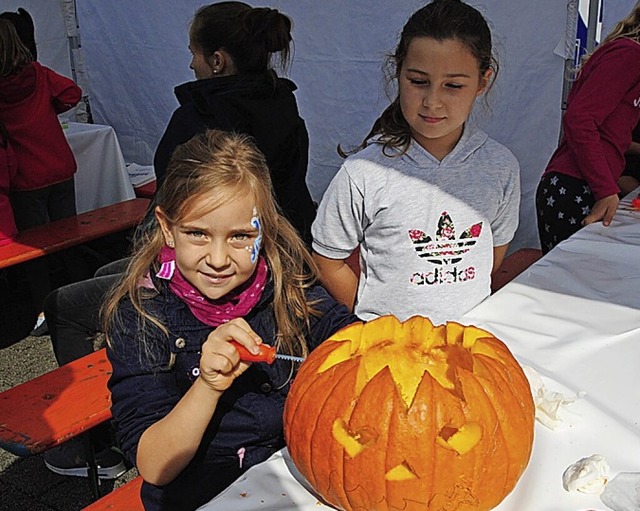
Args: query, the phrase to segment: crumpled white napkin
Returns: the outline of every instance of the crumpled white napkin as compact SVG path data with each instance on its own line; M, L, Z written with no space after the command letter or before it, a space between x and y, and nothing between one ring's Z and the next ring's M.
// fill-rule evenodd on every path
M595 454L588 457L582 458L568 467L563 474L562 478L563 486L566 491L575 491L592 494L601 494L603 491L609 479L610 466L602 455Z
M562 414L564 408L586 394L581 392L572 396L567 396L561 393L553 391L547 388L538 372L529 366L523 366L523 370L529 382L536 410L535 417L539 422L551 430L554 430L567 421Z
M562 477L564 490L595 494L600 494L600 501L613 511L640 511L640 472L620 472L613 479L609 478L610 466L602 455L594 454L594 455L580 459L565 470Z

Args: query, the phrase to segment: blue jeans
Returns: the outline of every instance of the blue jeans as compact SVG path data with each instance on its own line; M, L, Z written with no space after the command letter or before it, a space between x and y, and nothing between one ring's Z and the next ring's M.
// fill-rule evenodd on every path
M46 297L43 307L47 321L55 356L59 366L68 363L94 351L93 341L97 333L101 332L100 310L109 291L120 279L130 259L122 259L108 264L98 269L93 278L77 282L63 286L53 291Z

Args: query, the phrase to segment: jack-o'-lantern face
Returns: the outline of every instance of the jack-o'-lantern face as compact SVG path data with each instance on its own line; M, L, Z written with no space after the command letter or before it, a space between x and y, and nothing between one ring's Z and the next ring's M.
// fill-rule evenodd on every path
M291 457L302 474L328 503L345 510L436 510L479 511L493 509L513 488L529 461L533 440L534 407L529 385L519 365L505 345L491 334L476 327L450 323L436 327L428 319L416 316L402 323L391 315L365 323L356 323L338 332L310 354L295 379L285 406L285 434Z

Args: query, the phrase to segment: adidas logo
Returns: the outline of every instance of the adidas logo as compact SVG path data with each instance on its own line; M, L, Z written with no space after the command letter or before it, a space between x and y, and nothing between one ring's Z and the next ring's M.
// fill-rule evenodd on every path
M475 245L482 231L482 222L473 225L462 232L457 239L453 221L445 210L441 215L435 235L435 241L421 230L415 229L411 229L408 233L410 238L419 257L426 258L429 262L440 265L454 264L462 260L462 256L470 250L473 245Z

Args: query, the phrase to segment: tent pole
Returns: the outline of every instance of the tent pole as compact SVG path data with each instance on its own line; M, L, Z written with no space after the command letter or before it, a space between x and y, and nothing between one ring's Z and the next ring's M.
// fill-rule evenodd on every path
M600 17L599 15L603 7L604 0L589 0L589 4L586 45L586 52L590 53L595 49L596 45L597 30ZM571 59L565 59L564 72L561 109L563 116L567 106L567 98L577 70L579 63L576 65L572 57ZM578 17L578 2L569 0L568 3L568 17ZM559 142L562 137L562 125L559 135Z
M81 45L76 6L76 0L61 0L62 7L69 49L71 69L74 81L82 88L83 92L82 99L75 111L77 120L81 122L93 123L93 119L90 107L88 78L84 64Z
M575 73L574 56L576 49L577 22L579 14L578 4L580 0L567 0L567 39L572 41L572 45L571 55L567 55L564 60L563 81L561 103L561 120L567 107L567 99L573 80ZM563 132L561 123L558 138L558 144L562 138Z
M589 5L589 15L587 31L586 48L587 53L591 53L595 49L596 43L597 28L599 21L600 8L601 0L590 0Z

